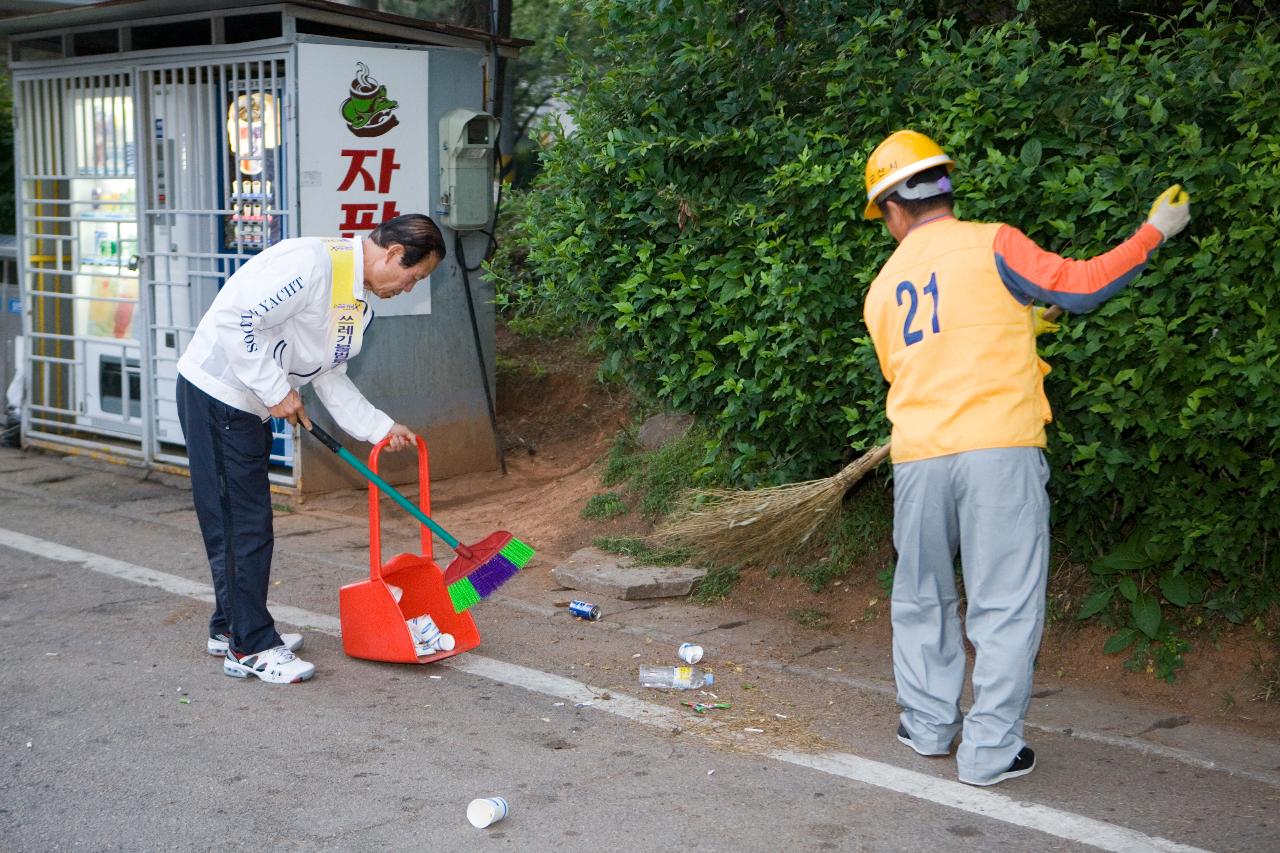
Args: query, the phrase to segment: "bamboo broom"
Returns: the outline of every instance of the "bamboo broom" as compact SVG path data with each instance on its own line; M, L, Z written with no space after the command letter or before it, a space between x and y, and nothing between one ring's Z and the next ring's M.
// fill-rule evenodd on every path
M649 536L656 542L689 549L698 560L713 565L731 565L745 562L770 563L804 545L818 532L836 520L844 494L868 472L889 455L890 445L886 443L872 449L831 477L753 490L699 489L690 495L690 502L698 507L662 525Z
M839 508L847 491L889 455L891 445L887 442L868 451L831 477L753 490L696 489L687 498L694 509L663 524L648 537L656 543L689 549L697 560L713 565L734 565L746 562L768 564L802 547L839 517ZM1058 306L1050 306L1042 315L1044 321L1052 322L1064 313Z

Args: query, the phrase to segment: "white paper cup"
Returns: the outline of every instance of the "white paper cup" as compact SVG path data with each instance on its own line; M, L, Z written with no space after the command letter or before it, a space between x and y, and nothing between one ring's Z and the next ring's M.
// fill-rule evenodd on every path
M505 818L508 813L508 803L503 797L477 798L469 804L467 811L467 818L472 825L477 828L484 828Z
M699 645L685 642L678 648L678 657L685 662L689 664L695 664L702 660L704 653L703 648Z

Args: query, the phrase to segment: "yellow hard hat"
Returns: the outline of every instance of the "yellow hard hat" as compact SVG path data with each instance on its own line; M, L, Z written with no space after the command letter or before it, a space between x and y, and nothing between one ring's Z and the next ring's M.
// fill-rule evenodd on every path
M900 182L922 171L938 165L947 165L949 170L955 163L935 142L923 134L909 130L900 130L890 135L877 146L868 159L865 175L868 202L864 212L864 218L869 219L881 218L883 214L876 202L877 197Z

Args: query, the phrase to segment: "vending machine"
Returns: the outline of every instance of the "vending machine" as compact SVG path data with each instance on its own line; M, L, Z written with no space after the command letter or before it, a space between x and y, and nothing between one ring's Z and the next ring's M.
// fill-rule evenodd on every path
M493 360L492 296L482 275L460 269L454 240L469 240L479 258L492 226L494 121L483 112L493 100L493 71L500 56L518 56L519 40L331 3L200 0L179 4L142 0L0 19L0 40L7 38L14 93L15 153L27 397L21 429L28 444L86 451L179 471L189 463L177 412L177 365L205 312L237 272L274 244L293 237L361 237L400 213L426 213L442 225L449 253L427 282L391 300L364 293L371 332L348 371L367 400L428 437L437 473L463 472L492 464L487 408ZM292 425L274 423L271 484L307 492L349 487L349 472L327 452L310 452ZM309 411L328 417L313 390L303 387ZM413 479L414 470L392 470L386 476ZM412 382L405 381L404 365L413 364Z
M70 182L71 256L73 267L73 315L79 373L77 379L79 422L109 434L134 436L141 434L141 356L136 319L139 294L139 262L135 148L133 138L133 97L118 91L97 91L79 96L71 100L75 173Z
M225 185L225 200L230 211L224 223L224 244L227 250L257 252L282 239L281 194L284 160L273 155L282 143L279 116L282 93L275 91L262 91L262 83L255 82L252 88L236 93L227 108L226 125L228 157L223 159L231 174Z

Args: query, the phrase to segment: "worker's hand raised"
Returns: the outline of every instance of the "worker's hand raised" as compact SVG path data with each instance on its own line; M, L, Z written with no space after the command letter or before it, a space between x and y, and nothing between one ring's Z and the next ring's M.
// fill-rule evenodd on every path
M1150 210L1147 221L1161 232L1166 241L1185 228L1190 219L1189 196L1182 188L1180 184L1175 184L1163 192L1155 201Z
M405 426L396 422L387 434L388 444L388 449L392 451L396 451L408 448L416 445L417 435Z
M311 422L305 411L300 394L295 390L291 389L287 395L276 405L269 407L269 412L272 417L285 419L289 424L296 424L300 422L306 429L310 430Z

